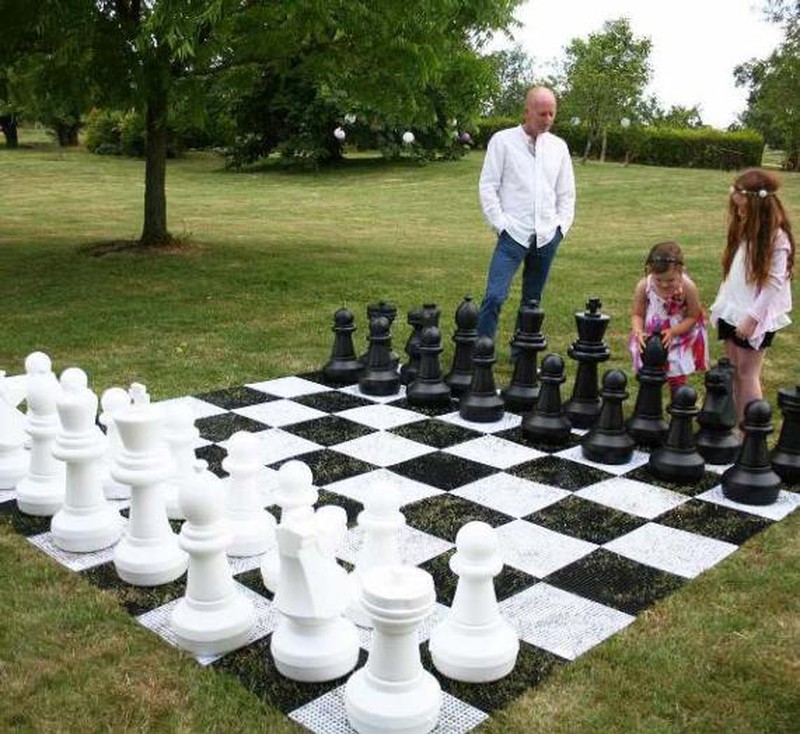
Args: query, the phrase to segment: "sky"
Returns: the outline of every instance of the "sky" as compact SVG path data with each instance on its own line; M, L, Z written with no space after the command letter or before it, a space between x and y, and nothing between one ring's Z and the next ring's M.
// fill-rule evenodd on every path
M601 30L604 21L627 17L635 37L648 36L652 42L650 61L652 76L646 94L655 94L664 108L674 105L699 107L703 123L726 129L746 107L746 90L735 86L733 72L735 66L753 57L763 58L769 55L782 39L780 26L764 21L758 0L528 0L517 10L516 17L524 25L514 32L514 38L536 62L537 71L550 71L554 60L563 58L563 50L574 37L586 38L590 33ZM496 47L508 45L507 41Z

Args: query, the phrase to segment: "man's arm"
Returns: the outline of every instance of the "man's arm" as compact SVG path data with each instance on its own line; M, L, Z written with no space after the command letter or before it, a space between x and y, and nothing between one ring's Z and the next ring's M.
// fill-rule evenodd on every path
M502 179L504 148L498 142L495 135L489 141L479 181L479 196L482 209L485 219L498 234L506 228L506 218L501 205L499 194Z
M562 230L562 234L566 235L574 220L575 203L576 199L574 173L571 159L568 148L565 143L560 169L556 181L556 209L558 220Z

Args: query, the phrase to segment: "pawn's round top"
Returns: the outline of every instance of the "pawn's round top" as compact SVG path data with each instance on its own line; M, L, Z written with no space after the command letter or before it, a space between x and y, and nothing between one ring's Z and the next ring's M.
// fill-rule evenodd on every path
M43 374L51 371L52 367L52 363L50 357L42 351L37 351L28 355L25 360L25 370L27 374Z
M60 379L60 383L63 389L68 392L77 392L88 388L88 378L86 374L82 369L76 367L72 367L64 370L61 374Z
M295 489L299 489L313 484L313 475L310 468L304 463L298 460L290 460L281 466L278 470L278 480L280 485L290 490Z
M392 484L384 480L376 483L372 490L365 498L364 505L366 510L373 515L387 516L392 514L397 511L400 505L400 497L397 488Z
M770 405L766 400L756 399L749 402L745 408L744 414L745 424L766 424L770 422L772 410Z
M473 354L475 358L487 358L492 356L494 352L494 342L492 338L488 336L480 336L475 342Z
M334 317L335 326L340 327L348 326L352 324L354 320L353 312L346 308L340 308L335 312Z
M692 387L685 385L678 388L674 394L672 402L675 407L681 409L687 409L691 408L695 405L697 398L696 391Z
M193 475L190 481L184 482L181 486L179 492L179 499L180 507L185 516L187 521L194 525L207 525L216 521L222 514L224 495L217 487L211 487L206 473L207 462L198 459L193 465Z
M438 345L441 340L441 334L439 329L434 326L428 326L423 329L420 338L421 345L427 347L432 347Z
M564 360L557 354L548 354L543 360L541 366L541 374L550 377L559 377L563 374L564 368Z
M103 412L111 415L119 410L123 409L130 404L130 397L125 389L118 387L112 387L104 391L101 398L101 405Z
M234 459L237 463L257 455L259 451L259 440L253 433L246 431L236 431L230 438L227 445L228 451L228 456Z
M471 563L479 563L493 557L497 550L497 542L496 535L492 527L483 521L470 521L460 528L456 537L457 552L464 555L465 559Z
M389 333L390 324L388 319L384 316L375 316L370 321L370 336L377 336Z
M613 393L623 393L626 387L627 379L625 373L618 369L610 369L603 375L603 391Z
M662 366L668 360L668 353L663 344L660 332L656 332L647 338L642 355L642 361L644 366L653 368Z

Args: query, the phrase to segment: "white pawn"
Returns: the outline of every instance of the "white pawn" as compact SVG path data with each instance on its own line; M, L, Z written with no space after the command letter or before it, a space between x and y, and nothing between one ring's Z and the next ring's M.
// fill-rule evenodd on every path
M318 499L318 490L313 485L313 476L309 466L298 460L291 460L282 465L278 471L278 486L274 493L274 500L281 510L280 523L299 518L312 518L314 514L314 505ZM264 584L268 591L275 593L277 589L280 577L280 556L276 549L272 552L267 552L262 560L261 573Z
M351 676L345 687L345 707L349 725L362 734L377 734L385 732L403 732L407 734L423 734L435 729L441 709L441 690L438 681L422 667L417 636L417 627L432 611L436 599L432 577L425 570L410 566L397 566L389 569L378 567L367 570L363 577L363 604L373 619L374 631L371 650L366 665Z
M112 417L116 413L127 408L131 403L130 397L127 391L118 387L112 387L103 392L100 402L102 410L98 418L99 423L106 429L107 447L104 459L104 476L103 489L106 499L130 499L130 486L115 481L111 476L111 467L117 455L122 449L122 444Z
M164 437L171 464L171 474L163 486L167 518L180 520L184 519L179 500L180 490L185 483L194 481L194 467L196 460L194 447L201 434L194 423L194 417L189 407L183 404L178 404L170 408L164 426ZM211 482L218 478L209 472L210 477L203 477Z
M13 489L16 484L27 474L29 465L29 453L24 449L25 439L25 416L18 410L9 393L4 388L5 372L0 371L0 490Z
M151 404L150 396L145 385L138 382L132 382L128 390L131 401L134 405L140 405Z
M337 679L350 671L356 666L359 648L358 638L354 624L341 616L349 601L347 573L328 552L320 547L315 517L307 516L290 520L278 526L276 533L280 557L280 581L274 602L281 615L271 641L271 653L278 671L289 679L306 682L319 682Z
M120 579L137 586L155 586L173 581L183 574L187 567L188 557L179 547L177 536L173 533L165 512L162 483L169 475L171 468L164 450L161 431L162 413L156 406L143 403L134 405L112 417L124 446L111 469L114 480L131 485L131 501L127 531L115 548L114 563Z
M361 532L361 546L358 552L354 569L350 576L352 591L351 603L346 613L358 626L370 628L373 622L361 603L361 578L368 569L380 566L386 567L400 565L401 561L398 540L398 534L405 524L405 516L399 511L400 501L399 494L393 485L384 481L376 484L365 500L365 509L360 512L357 519L358 527Z
M451 612L431 633L430 649L434 665L442 673L451 679L473 683L483 683L497 680L508 674L514 667L519 649L518 634L501 615L497 603L493 579L502 569L503 563L498 551L496 535L492 527L483 522L473 521L465 524L456 535L457 551L450 560L450 568L459 578Z
M63 550L80 553L97 551L115 544L122 534L123 522L118 512L106 502L103 492L101 459L105 453L106 439L95 423L98 402L97 397L89 388L86 373L79 368L69 368L62 373L60 382L62 391L56 405L62 427L53 446L53 455L66 463L66 487L64 504L52 518L51 529L54 544Z
M205 462L197 462L194 468L196 481L187 481L180 487L180 504L186 520L182 527L179 539L180 547L189 554L186 594L176 606L170 617L170 625L180 646L198 655L218 655L239 647L245 643L255 620L254 604L237 589L226 556L226 549L231 540L224 517L225 498L219 483L211 483L205 475Z
M261 554L271 547L275 546L275 530L276 522L273 516L264 509L261 495L257 483L261 467L259 459L260 447L258 439L250 432L240 431L233 434L228 443L228 453L222 462L222 468L231 475L227 493L226 515L233 542L227 548L227 555L234 557L243 557Z
M56 405L61 388L52 372L50 358L42 352L34 352L26 358L27 387L26 392L27 401L26 430L31 439L31 452L28 473L16 486L18 508L24 513L40 516L53 516L64 502L66 482L66 465L54 457L52 451L60 426Z

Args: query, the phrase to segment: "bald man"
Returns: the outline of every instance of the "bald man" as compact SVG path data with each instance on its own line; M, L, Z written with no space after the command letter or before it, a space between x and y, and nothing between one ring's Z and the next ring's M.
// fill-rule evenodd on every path
M480 179L479 192L482 209L485 217L498 236L488 274L486 291L479 310L478 334L495 338L500 311L508 296L512 280L520 264L524 262L522 278L522 302L541 299L551 264L561 241L574 220L575 190L574 175L569 151L565 141L549 132L556 115L556 100L552 91L544 87L533 87L527 92L522 125L496 132L489 141Z

